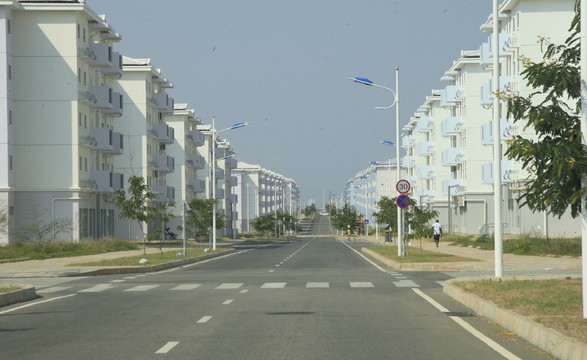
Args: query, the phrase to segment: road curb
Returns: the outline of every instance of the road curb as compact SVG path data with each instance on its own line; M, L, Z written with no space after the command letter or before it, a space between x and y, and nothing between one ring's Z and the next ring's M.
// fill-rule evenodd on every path
M524 316L518 314L512 311L500 308L495 304L480 297L464 290L453 284L459 282L474 281L478 281L490 279L491 277L483 276L485 277L471 277L452 279L445 281L443 288L443 292L472 310L477 314L486 318L515 333L524 339L557 357L564 360L573 360L582 359L587 360L587 344L581 343L552 329L546 327ZM500 280L505 281L518 280L559 279L564 279L564 276L543 276L539 277L533 276L529 277L518 276L514 277L505 277Z
M10 284L12 285L21 287L21 289L6 293L0 295L0 307L1 307L21 302L23 302L35 299L37 297L35 288L31 285L27 284Z
M111 268L105 268L83 272L66 274L67 277L88 276L114 275L119 274L146 273L155 272L198 262L230 254L236 252L237 250L232 249L220 252L208 254L193 258L179 260L163 264L148 266L119 267Z
M479 271L490 270L493 268L480 261L478 262L465 262L443 263L399 263L366 248L361 248L361 251L380 262L388 266L397 270L412 271Z

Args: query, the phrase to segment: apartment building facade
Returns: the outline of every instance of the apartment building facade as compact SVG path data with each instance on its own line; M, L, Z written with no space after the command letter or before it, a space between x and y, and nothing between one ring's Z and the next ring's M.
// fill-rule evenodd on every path
M1 1L0 6L0 35L3 39L0 51L0 127L0 204L8 213L8 232L0 234L0 245L31 237L30 228L40 224L62 224L54 228L48 236L76 241L114 236L114 207L109 201L111 194L123 184L123 176L113 171L114 158L120 153L124 145L120 135L113 131L113 127L123 112L122 95L113 91L114 79L122 73L121 56L113 50L114 44L122 38L107 22L105 17L96 14L82 2L74 1L46 2L32 1Z
M495 91L526 96L535 89L527 87L520 73L524 70L521 56L540 62L545 45L541 39L560 44L569 36L568 27L574 15L574 0L568 0L506 0L499 7L500 32L499 37L499 84L492 84L493 51L491 47L493 34L489 33L487 42L482 43L478 50L463 51L441 78L448 85L432 92L410 118L403 130L402 147L408 152L401 160L408 170L400 177L410 180L412 187L410 195L418 202L439 211L441 223L447 231L471 234L494 232L493 145L492 121L495 110L492 105ZM516 135L533 138L537 135L530 129L524 129L523 124L516 124L507 117L507 107L503 104L499 115L502 153L501 166L502 202L502 224L505 234L533 234L553 236L576 236L581 233L579 220L566 216L559 218L532 211L518 204L520 193L529 174L523 170L521 164L506 158L504 154L508 148L507 140ZM364 208L367 191L376 184L373 178L360 179L356 176L347 183L348 198L356 203L358 209ZM491 32L493 20L492 15L481 27L482 31ZM367 181L370 185L359 183Z

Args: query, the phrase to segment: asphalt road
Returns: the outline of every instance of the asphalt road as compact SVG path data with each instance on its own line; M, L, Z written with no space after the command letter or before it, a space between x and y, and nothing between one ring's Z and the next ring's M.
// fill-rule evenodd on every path
M441 283L448 275L433 272L401 273L381 268L362 257L356 250L362 245L327 237L307 237L245 251L224 257L159 273L128 276L123 275L66 279L40 280L39 300L4 308L0 312L0 354L3 359L303 359L497 359L501 358L542 359L548 358L533 346L470 314L468 310L442 294ZM318 217L314 225L316 229L324 229Z

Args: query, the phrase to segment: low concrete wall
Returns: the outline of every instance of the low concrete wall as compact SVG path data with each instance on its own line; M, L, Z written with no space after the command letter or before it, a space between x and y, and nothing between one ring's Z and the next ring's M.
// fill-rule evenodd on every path
M476 277L472 278L465 278L451 279L445 282L443 288L444 293L450 296L480 315L517 334L524 339L559 358L565 360L587 360L587 344L581 343L554 330L546 327L526 317L511 311L499 308L494 304L476 295L466 291L453 283L457 282L478 281L488 278L484 277ZM508 279L505 278L501 280L514 280L514 278ZM537 277L532 277L533 280L537 280ZM515 278L521 280L521 276Z
M20 286L21 288L20 290L16 290L8 293L0 294L0 307L10 305L16 303L32 300L37 297L35 288L31 285L25 284L7 284L9 285Z

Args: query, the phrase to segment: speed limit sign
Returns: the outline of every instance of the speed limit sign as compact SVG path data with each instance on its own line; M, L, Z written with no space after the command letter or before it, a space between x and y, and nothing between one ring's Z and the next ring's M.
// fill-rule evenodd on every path
M396 190L401 194L405 194L409 192L411 187L409 181L404 179L400 180L396 183Z

